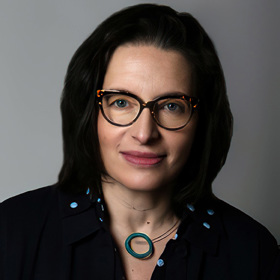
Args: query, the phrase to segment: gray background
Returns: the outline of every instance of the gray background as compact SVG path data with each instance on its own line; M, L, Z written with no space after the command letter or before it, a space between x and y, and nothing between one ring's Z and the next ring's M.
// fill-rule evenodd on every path
M61 125L59 107L60 96L67 65L75 50L100 22L115 11L126 6L147 1L133 1L55 0L51 1L33 0L0 0L0 129L0 167L1 177L0 201L22 192L56 182L57 175L62 161ZM279 164L280 160L279 146L280 140L279 126L280 114L279 49L279 23L280 1L250 0L208 0L171 0L153 2L171 5L176 10L190 12L200 21L215 42L224 70L227 82L229 98L235 119L234 135L227 163L214 183L214 191L218 196L242 210L266 226L274 235L280 244L280 213L279 208L280 190L279 186L280 178Z

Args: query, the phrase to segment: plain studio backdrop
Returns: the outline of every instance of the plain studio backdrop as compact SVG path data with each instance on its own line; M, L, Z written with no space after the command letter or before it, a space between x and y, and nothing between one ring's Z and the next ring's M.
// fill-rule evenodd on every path
M59 108L60 98L67 66L74 52L99 23L115 11L127 6L147 2L121 0L115 1L75 0L0 0L0 7L0 144L0 163L1 177L0 201L25 191L55 183L62 161L61 121ZM228 93L234 118L234 133L231 147L226 164L214 182L213 189L217 196L240 209L267 227L280 243L280 172L279 168L280 158L280 124L280 99L279 22L280 1L248 0L168 0L155 3L169 5L179 11L187 11L195 16L213 39L223 66L227 83Z

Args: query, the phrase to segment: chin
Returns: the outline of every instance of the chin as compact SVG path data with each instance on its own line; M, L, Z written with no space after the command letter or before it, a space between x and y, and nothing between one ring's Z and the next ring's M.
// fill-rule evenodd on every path
M166 181L160 180L155 180L155 178L148 178L137 180L135 179L137 178L133 178L133 180L125 180L119 181L119 183L128 189L133 191L146 192L161 191L165 189L169 185Z

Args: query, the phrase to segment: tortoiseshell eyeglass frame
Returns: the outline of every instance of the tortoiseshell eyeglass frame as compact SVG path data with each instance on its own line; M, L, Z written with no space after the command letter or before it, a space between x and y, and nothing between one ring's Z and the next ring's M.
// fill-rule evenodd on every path
M157 124L159 126L167 130L178 130L186 126L190 121L194 113L198 108L199 100L197 97L192 97L185 95L168 95L162 96L151 101L145 102L142 99L135 95L129 92L118 90L112 90L100 89L102 90L97 90L97 101L100 108L103 116L107 121L113 125L123 127L129 126L133 124L139 117L143 110L143 109L148 108L150 111L153 118ZM112 94L113 93L120 94L128 96L133 98L139 102L140 108L138 113L136 116L132 121L127 124L119 124L114 122L107 117L103 109L102 102L102 98L108 94ZM181 99L186 101L190 103L192 110L189 118L185 124L181 126L174 128L169 128L162 125L157 119L154 112L154 106L158 101L164 99L168 99Z

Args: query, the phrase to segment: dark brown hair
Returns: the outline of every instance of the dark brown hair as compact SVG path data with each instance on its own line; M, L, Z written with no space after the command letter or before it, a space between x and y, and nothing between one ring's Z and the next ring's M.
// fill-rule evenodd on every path
M192 67L193 83L193 89L200 100L199 111L199 122L195 140L189 159L180 176L178 185L174 191L173 200L176 212L180 211L186 202L195 202L204 196L212 193L211 184L225 162L230 144L232 133L232 116L227 97L224 76L215 48L210 38L195 18L187 13L179 13L167 6L148 4L141 4L129 7L114 14L100 24L78 49L71 60L67 72L61 102L61 108L63 127L64 161L59 176L58 184L60 188L72 192L85 192L88 187L94 193L101 191L101 174L106 174L100 155L97 128L98 107L96 101L96 90L102 88L103 81L110 58L117 47L124 44L139 44L152 45L165 50L175 50L184 55Z

